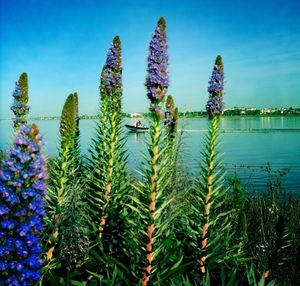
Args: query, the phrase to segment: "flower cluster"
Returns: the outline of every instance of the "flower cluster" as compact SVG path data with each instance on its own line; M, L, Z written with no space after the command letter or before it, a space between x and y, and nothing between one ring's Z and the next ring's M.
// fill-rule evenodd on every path
M209 99L206 106L206 109L210 118L212 118L219 115L223 112L224 106L223 96L224 92L224 76L223 65L221 56L217 56L215 64L211 78L210 78L208 90L209 94Z
M19 81L15 83L17 84L13 93L14 101L12 106L11 109L14 113L15 114L15 118L13 118L14 126L16 127L26 123L27 122L25 117L28 113L29 112L28 99L28 89L27 74L23 73L20 77Z
M41 257L41 249L38 236L42 228L42 221L44 214L44 203L43 198L45 187L44 179L45 181L44 161L41 154L42 141L37 127L34 125L21 125L19 132L9 153L9 157L2 162L0 173L0 195L1 199L0 208L0 260L1 282L5 285L30 285L34 282L40 279Z
M145 85L147 88L147 97L151 100L150 110L154 110L159 118L161 113L158 105L164 98L168 88L169 84L169 79L167 70L168 66L167 42L166 33L166 24L164 18L161 18L158 23L156 28L153 34L149 47L148 66L147 70L148 74L146 80Z
M121 73L122 75L121 53L121 44L120 39L117 35L113 41L108 51L106 60L105 69L104 73L102 73L102 79L101 79L104 84L106 90L110 93L111 93L115 94L120 92L122 88L122 78Z

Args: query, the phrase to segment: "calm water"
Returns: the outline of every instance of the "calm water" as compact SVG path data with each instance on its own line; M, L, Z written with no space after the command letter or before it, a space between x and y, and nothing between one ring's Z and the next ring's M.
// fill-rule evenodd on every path
M271 177L259 167L264 166L269 163L274 170L285 168L290 168L288 175L284 177L283 182L284 186L287 191L300 192L300 117L279 117L226 117L222 119L221 124L223 132L221 135L222 140L223 162L227 169L228 176L236 172L250 188L260 190L264 189L266 185L266 180ZM206 132L207 120L204 118L197 118L193 119L186 119L182 128L184 131L184 141L183 160L187 170L191 176L197 174L198 170L198 163L201 157L200 153L203 147L203 139ZM51 156L57 154L59 123L58 121L36 121L45 139L45 152ZM145 151L145 144L146 134L138 134L126 132L127 140L126 144L129 152L129 164L132 169L137 168L141 159L141 152ZM80 120L82 152L86 153L91 143L91 139L94 133L95 123L93 120ZM0 123L0 149L4 149L8 148L11 141L12 133L11 121L2 121ZM133 122L133 120L125 119L126 123Z

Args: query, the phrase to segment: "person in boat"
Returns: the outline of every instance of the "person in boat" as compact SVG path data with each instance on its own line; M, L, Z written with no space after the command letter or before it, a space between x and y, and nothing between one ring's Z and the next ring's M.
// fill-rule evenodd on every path
M137 127L141 126L141 121L139 120L138 119L135 123L135 127Z

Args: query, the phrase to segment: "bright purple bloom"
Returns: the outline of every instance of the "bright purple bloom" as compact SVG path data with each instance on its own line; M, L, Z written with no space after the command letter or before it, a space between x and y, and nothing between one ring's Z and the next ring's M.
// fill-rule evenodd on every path
M13 174L14 173L4 170L0 170L0 179L4 180L2 181L6 181L10 180Z
M208 93L209 91L209 99L206 106L206 109L210 118L212 118L219 115L223 112L224 108L224 103L223 99L224 91L224 76L223 65L221 56L217 56L216 60L212 75L209 82Z
M40 254L42 250L40 246L38 245L36 245L31 248L31 252L34 254Z
M7 195L5 198L5 203L6 201L8 205L11 206L15 205L20 203L20 199L19 199L18 195L13 192L8 192L4 194L8 194Z
M17 82L16 81L16 86L14 92L13 93L13 97L17 98L22 97L22 94L19 83ZM16 103L17 105L17 102Z
M17 178L17 179L11 181L10 184L11 185L15 187L20 187L24 184L25 180L21 178Z
M16 163L8 168L10 171L14 172L18 172L22 170L23 170L24 166L23 164L16 162L18 163Z
M29 111L28 100L28 83L27 74L23 73L20 77L18 82L16 82L15 89L13 93L13 96L14 100L11 109L16 117L14 119L13 117L14 127L18 127L23 124L26 124L26 118L25 118Z
M14 214L15 217L24 217L27 213L27 209L25 208L21 208L17 210Z
M45 187L44 182L37 180L39 181L37 181L31 186L35 189L41 191L45 190Z
M41 169L43 166L43 158L40 156L36 158L35 161L31 162L30 164L30 168L35 169Z
M9 255L9 249L6 245L4 246L0 246L0 257L4 257L8 255Z
M5 261L0 261L0 271L5 271L7 268L7 262Z
M4 238L6 235L6 233L5 232L1 230L0 233L0 240Z
M6 231L4 230L11 230L15 228L17 224L17 221L10 219L3 219L3 220L0 224L0 228L1 226L2 230Z
M33 271L27 271L27 278L34 281L38 281L40 278L40 272L35 270L31 270Z
M19 262L17 264L16 262L15 269L19 272L21 272L24 268L25 267L23 263Z
M25 199L27 199L29 197L33 197L37 194L35 190L31 188L26 188L22 190L21 193L22 197Z
M12 166L16 161L14 159L10 158L5 160L4 159L3 164L5 164L7 166Z
M161 113L160 109L158 105L164 98L166 94L169 85L168 68L167 40L166 33L166 27L164 18L161 18L159 21L151 39L149 47L148 64L147 69L148 73L145 84L147 88L147 97L151 100L150 110L154 111L159 118Z
M26 245L31 247L32 246L37 244L38 242L38 238L34 235L29 234L28 236L27 234L26 241Z
M0 178L0 195L1 199L0 212L0 255L1 257L0 270L5 267L5 272L2 272L1 279L5 285L31 285L40 279L40 270L42 263L40 259L41 253L38 235L42 228L42 222L44 214L44 203L42 195L45 189L45 176L44 165L41 153L41 138L35 125L28 125L19 127L19 133L9 154L9 158L3 161L1 165Z
M23 247L23 241L19 239L17 239L16 241L15 239L15 244L16 248L20 248Z
M29 267L33 269L37 269L37 268L41 267L41 263L42 265L41 261L37 255L32 255L32 256L27 259L26 258L26 263Z
M29 170L25 170L21 171L20 175L25 179L29 178L30 177L36 176L37 175L35 171L31 169Z
M20 237L25 237L26 235L30 230L30 226L27 224L20 224L20 225L17 230L17 234L18 233Z
M23 125L21 126L20 127L21 131L28 135L29 134L31 129L31 125ZM36 133L36 136L40 136L39 132L37 135ZM33 139L32 137L31 139Z
M122 89L122 79L121 75L122 73L121 52L121 44L120 40L118 36L116 36L113 41L108 51L106 61L104 74L102 76L102 80L104 84L104 86L106 90L109 94L114 94L119 93Z
M1 184L1 177L0 179L0 196L3 198L7 198L10 194L11 190L12 189Z
M27 145L25 146L29 145L29 143L26 137L22 136L20 136L16 139L15 143L19 145Z
M9 212L10 209L8 207L0 205L0 216L1 216Z

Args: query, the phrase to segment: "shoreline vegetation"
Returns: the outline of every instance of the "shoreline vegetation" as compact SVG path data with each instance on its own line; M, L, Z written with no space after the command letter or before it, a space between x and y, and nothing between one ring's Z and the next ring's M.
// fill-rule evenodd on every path
M143 160L133 176L129 170L128 159L130 155L124 143L122 104L123 89L122 78L122 46L119 36L115 36L108 50L100 78L99 115L95 116L97 123L89 150L89 159L81 152L80 127L78 97L76 91L67 97L60 116L58 156L50 160L43 152L43 139L36 124L27 124L28 104L28 78L26 73L22 74L15 86L12 110L14 114L14 139L8 151L1 155L0 184L0 286L27 286L31 285L50 286L132 286L214 286L247 285L251 286L300 285L300 197L286 196L281 180L288 170L273 170L268 165L265 170L271 176L266 181L266 192L248 194L248 185L235 175L228 180L222 156L221 118L228 113L235 117L235 110L224 110L224 64L220 54L216 57L208 84L208 98L205 112L191 112L185 115L206 117L208 131L201 145L195 146L202 158L194 162L198 164L197 175L192 180L187 177L190 166L184 166L180 151L185 147L182 132L177 132L179 113L172 96L167 95L169 84L169 61L165 18L160 17L150 42L145 85L149 102L149 113L143 115L147 117L150 129ZM259 116L254 109L239 111L244 116L249 111L254 116ZM272 113L268 108L262 112ZM287 109L287 115L294 109ZM282 116L285 110L278 110ZM235 147L239 142L231 142Z

